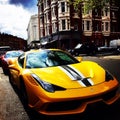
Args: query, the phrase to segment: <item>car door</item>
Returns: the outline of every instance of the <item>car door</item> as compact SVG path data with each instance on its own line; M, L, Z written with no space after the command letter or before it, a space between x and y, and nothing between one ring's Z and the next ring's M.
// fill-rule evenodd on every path
M11 72L13 82L16 84L19 89L20 85L20 74L21 76L23 69L24 71L24 65L25 55L23 54L19 56L17 60L13 66L10 70L10 74Z

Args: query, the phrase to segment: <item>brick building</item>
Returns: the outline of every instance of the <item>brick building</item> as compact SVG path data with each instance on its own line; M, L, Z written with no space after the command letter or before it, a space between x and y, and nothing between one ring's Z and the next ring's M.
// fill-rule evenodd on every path
M27 46L27 41L21 38L16 37L11 35L5 34L0 33L0 46L9 46L14 50L26 50Z
M110 40L116 39L120 38L120 20L119 16L120 14L120 10L119 6L116 1L111 0L111 2L110 3L106 3L106 6L102 9L95 9L90 11L86 14L84 14L84 4L80 5L79 8L79 13L75 11L73 6L71 3L70 5L68 0L38 0L38 20L39 36L41 45L44 47L60 48L62 49L67 48L65 49L70 49L77 45L79 43L89 43L93 42L98 46L109 45Z

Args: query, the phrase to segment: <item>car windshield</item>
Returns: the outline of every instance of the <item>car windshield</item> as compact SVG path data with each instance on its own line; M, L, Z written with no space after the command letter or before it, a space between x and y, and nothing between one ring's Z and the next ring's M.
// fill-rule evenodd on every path
M73 57L68 54L65 53L61 51L56 51L46 50L42 50L44 51L37 52L29 53L26 58L27 58L26 61L26 68L42 68L47 67L58 66L77 63L80 62Z
M23 52L24 51L9 51L11 52L7 52L5 55L5 58L12 58L20 56Z

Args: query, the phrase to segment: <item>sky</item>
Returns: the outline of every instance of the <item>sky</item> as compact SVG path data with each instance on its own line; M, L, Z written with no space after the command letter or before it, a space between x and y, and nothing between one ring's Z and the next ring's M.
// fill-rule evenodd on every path
M37 14L37 0L0 0L0 31L1 33L5 33L15 36L25 39L27 39L27 29L28 25L31 15Z

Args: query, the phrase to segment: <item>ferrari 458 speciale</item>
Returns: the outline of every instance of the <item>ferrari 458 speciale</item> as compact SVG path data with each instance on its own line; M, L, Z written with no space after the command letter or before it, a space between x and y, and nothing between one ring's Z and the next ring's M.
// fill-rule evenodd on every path
M84 112L86 109L87 105L96 103L97 102L102 102L106 104L107 105L109 105L115 102L119 97L118 89L119 87L119 83L117 79L106 70L95 62L89 61L79 60L68 53L64 51L57 49L40 49L38 50L32 50L25 52L16 59L11 61L9 66L10 72L9 76L10 82L14 85L18 87L23 96L23 99L28 106L36 110L38 113L46 115L60 115L75 114Z

